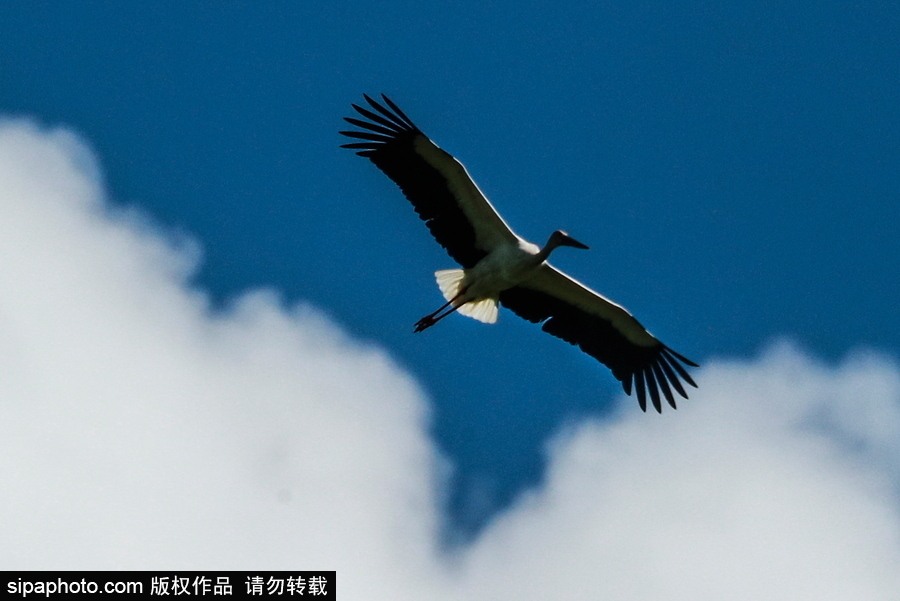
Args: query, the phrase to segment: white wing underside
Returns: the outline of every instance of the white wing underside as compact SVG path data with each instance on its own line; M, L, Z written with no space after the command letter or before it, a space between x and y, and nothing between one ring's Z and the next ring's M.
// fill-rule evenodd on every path
M584 311L608 321L630 341L636 345L648 347L658 344L658 340L643 327L626 309L555 268L547 263L545 263L529 278L518 286L539 291L559 299Z
M487 253L504 244L516 244L519 238L494 208L472 179L463 165L451 155L437 146L425 136L421 135L415 141L415 151L432 166L442 174L458 205L475 231L475 241L477 246Z

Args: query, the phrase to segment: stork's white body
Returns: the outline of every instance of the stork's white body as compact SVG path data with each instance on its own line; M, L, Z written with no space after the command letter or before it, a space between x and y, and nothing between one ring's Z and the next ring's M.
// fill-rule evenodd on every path
M671 388L687 399L679 379L696 386L681 364L697 365L671 350L646 330L628 311L546 263L551 251L560 246L588 248L561 231L554 232L542 248L517 236L473 181L462 164L424 135L389 98L382 96L389 109L365 95L373 111L353 104L354 109L369 121L346 117L347 121L363 130L340 133L363 141L344 145L370 160L396 182L441 245L464 268L437 271L436 278L447 304L417 322L415 332L424 330L456 311L486 323L496 322L499 302L531 322L541 323L544 330L571 343L610 367L629 395L635 386L641 407L645 410L648 390L655 409L661 412L660 391L674 409L675 403Z
M466 290L465 297L468 301L498 296L500 292L519 284L528 278L544 260L539 256L541 248L534 244L519 238L516 244L504 244L495 248L473 268L466 270L463 280L463 286Z
M437 283L444 297L453 310L484 323L496 323L498 316L498 306L500 293L525 281L533 275L544 259L538 246L519 238L515 243L506 243L499 245L473 267L469 269L449 269L435 272ZM437 319L426 318L420 321L421 326L417 332L436 323ZM441 309L430 316L434 318Z

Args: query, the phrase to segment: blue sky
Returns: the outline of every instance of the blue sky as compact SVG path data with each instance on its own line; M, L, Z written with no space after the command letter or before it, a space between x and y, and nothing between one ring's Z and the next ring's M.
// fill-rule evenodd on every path
M829 366L856 350L868 348L895 358L900 350L900 283L897 197L900 190L899 51L900 9L887 3L707 2L677 3L392 3L332 3L323 7L293 3L58 3L6 3L0 10L0 112L71 128L88 141L99 159L107 192L115 206L139 207L157 224L198 241L204 258L191 283L225 308L247 289L272 288L286 304L312 303L355 337L384 349L419 381L431 401L430 433L454 467L446 511L451 536L472 531L543 476L544 448L551 436L585 417L639 411L634 400L623 401L607 369L507 312L493 328L454 316L423 335L412 335L412 323L442 303L431 273L452 266L392 183L367 162L339 148L342 119L363 93L388 93L433 140L459 158L518 233L539 243L559 227L591 246L591 252L558 252L554 264L629 308L658 338L695 361L754 358L775 338L786 337Z

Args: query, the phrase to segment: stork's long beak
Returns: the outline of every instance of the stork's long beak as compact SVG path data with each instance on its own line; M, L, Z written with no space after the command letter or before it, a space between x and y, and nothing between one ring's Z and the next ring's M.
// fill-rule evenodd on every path
M568 246L580 249L589 249L588 246L576 240L564 232L562 235L562 239L560 243L562 245Z

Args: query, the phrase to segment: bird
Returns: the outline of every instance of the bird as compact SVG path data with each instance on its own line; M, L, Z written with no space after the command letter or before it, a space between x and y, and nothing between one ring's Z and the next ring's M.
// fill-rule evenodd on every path
M414 324L414 332L423 332L455 311L484 323L497 322L499 304L528 321L541 324L542 330L576 346L609 368L629 397L634 389L640 408L646 413L648 396L657 412L662 413L662 397L673 409L677 408L673 390L686 400L688 396L682 382L698 387L684 366L700 367L658 340L624 308L552 266L546 259L559 247L589 248L562 230L553 231L543 248L518 236L487 199L460 162L428 138L392 100L382 93L380 102L363 93L367 107L350 104L360 117L343 118L358 129L338 132L355 141L340 145L367 159L396 183L437 241L462 268L438 270L434 275L446 303Z

